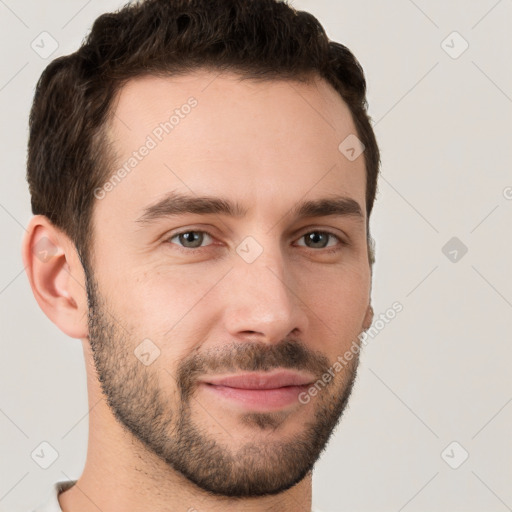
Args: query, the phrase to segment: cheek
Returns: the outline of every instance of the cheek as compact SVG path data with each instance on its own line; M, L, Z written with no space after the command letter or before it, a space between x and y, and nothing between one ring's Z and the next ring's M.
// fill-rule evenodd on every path
M153 339L157 345L167 349L171 346L173 354L186 353L188 340L199 340L204 338L204 332L211 328L212 306L207 295L219 280L218 274L222 273L182 267L156 268L133 271L130 278L118 277L117 283L112 284L115 304L116 316L132 328L130 330L136 337Z
M307 298L311 298L313 304L320 306L322 311L331 312L341 311L353 315L365 309L369 302L370 284L370 272L368 265L341 265L331 267L322 272L318 271L303 274L300 280L299 291Z
M341 352L354 341L363 329L363 322L370 299L369 291L370 283L369 273L363 270L359 272L342 272L330 274L329 278L315 279L310 277L302 282L304 302L310 307L311 313L312 326L316 325L319 331L323 332L325 337L330 342L325 344L326 349L332 354Z

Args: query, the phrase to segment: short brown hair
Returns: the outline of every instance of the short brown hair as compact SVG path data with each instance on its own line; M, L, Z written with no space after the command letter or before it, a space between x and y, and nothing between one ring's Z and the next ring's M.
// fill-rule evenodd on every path
M45 215L72 240L85 267L89 260L92 237L91 219L95 200L94 191L108 180L110 172L105 130L116 92L131 78L144 75L164 76L187 73L199 69L235 71L242 78L266 80L289 79L304 81L315 75L326 79L339 93L350 109L358 136L365 147L367 216L369 220L376 193L380 161L379 150L367 111L365 76L359 62L344 45L329 40L318 20L312 14L296 10L281 0L146 0L128 4L117 12L104 14L97 18L88 37L76 52L56 59L47 66L38 81L30 115L27 172L33 214ZM369 249L370 264L374 262L372 245Z

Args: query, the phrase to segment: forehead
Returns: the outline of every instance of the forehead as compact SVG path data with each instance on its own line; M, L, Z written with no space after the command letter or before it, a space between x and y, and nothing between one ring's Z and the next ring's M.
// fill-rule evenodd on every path
M174 191L198 195L208 194L246 198L248 203L262 202L262 207L276 207L276 200L290 207L297 198L321 196L333 191L353 197L364 211L365 168L363 155L351 162L337 149L341 142L356 133L350 110L336 91L323 79L318 78L307 84L289 80L274 80L266 81L242 80L234 73L215 73L204 70L176 77L146 76L131 80L120 90L113 105L109 134L115 153L115 163L111 173L113 186L99 207L121 209L126 219L134 221L147 204L155 202L161 195Z
M316 149L322 139L327 146L337 142L340 136L356 132L349 108L335 89L322 78L313 78L308 84L291 80L261 80L243 79L235 73L217 73L200 70L190 74L173 77L144 76L130 80L119 92L115 100L112 133L123 136L127 146L135 145L141 132L150 133L159 125L171 120L173 112L178 117L174 120L173 139L194 133L195 137L186 137L192 143L200 139L204 146L228 142L234 149L262 142L273 142L269 148L286 139L287 147L293 148L304 141L311 142L302 148L301 155L307 154L309 149ZM253 135L258 130L258 138L247 140L243 135ZM198 103L192 109L186 108L187 102ZM322 137L314 136L320 132ZM181 123L186 117L188 122Z

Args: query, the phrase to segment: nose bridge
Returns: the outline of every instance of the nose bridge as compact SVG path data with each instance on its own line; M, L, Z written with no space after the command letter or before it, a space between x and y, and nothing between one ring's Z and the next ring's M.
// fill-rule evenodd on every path
M231 273L230 288L232 292L226 312L226 325L232 336L236 336L243 332L256 332L262 335L263 341L277 343L295 329L305 330L305 316L300 306L300 301L296 295L295 286L291 279L291 274L287 271L285 257L279 243L272 235L256 237L247 236L236 248L237 255L234 259L234 268Z

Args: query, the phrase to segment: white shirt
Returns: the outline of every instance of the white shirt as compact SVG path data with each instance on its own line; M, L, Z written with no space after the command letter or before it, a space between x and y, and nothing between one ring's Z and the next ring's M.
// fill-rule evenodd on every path
M76 480L71 480L67 481L60 481L54 484L51 489L44 503L43 503L32 512L62 512L58 499L58 494L72 487L76 482Z
M49 493L44 503L43 503L32 512L62 512L58 499L58 494L67 490L75 484L77 480L69 480L67 481L60 481L55 483ZM313 508L311 512L321 512L319 509Z

